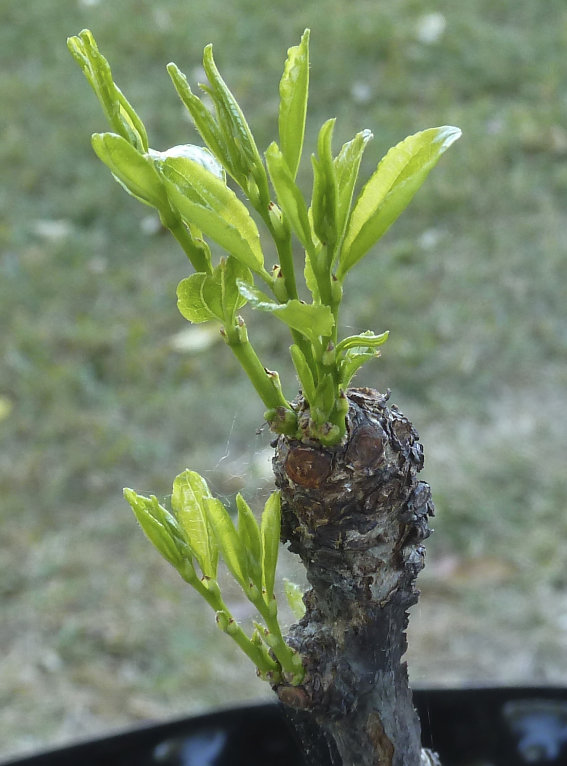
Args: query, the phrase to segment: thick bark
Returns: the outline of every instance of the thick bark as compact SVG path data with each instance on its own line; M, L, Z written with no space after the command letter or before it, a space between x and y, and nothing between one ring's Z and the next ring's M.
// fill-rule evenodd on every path
M302 654L307 673L301 686L280 685L276 690L310 751L310 764L341 764L345 766L422 766L436 763L421 748L419 722L412 703L405 661L408 610L419 598L414 582L425 561L424 539L429 535L428 517L434 514L429 486L415 477L423 464L423 452L414 428L395 406L386 406L388 397L370 389L349 390L348 430L345 442L331 448L282 436L277 439L274 471L282 496L282 539L303 560L311 587L304 597L307 610L303 619L292 628L287 640Z

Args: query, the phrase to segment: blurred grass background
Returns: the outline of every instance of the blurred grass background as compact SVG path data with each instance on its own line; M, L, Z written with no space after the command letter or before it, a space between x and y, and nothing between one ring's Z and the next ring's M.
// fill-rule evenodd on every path
M566 456L567 240L567 7L558 0L547 0L544 11L530 0L398 1L310 0L260 4L251 0L153 0L45 0L34 4L5 0L0 4L0 153L3 181L0 192L0 441L0 757L127 725L270 695L193 595L144 540L120 495L124 485L165 495L175 474L188 466L205 474L216 491L227 496L242 488L250 499L270 488L269 433L258 433L262 412L223 345L193 331L175 310L175 284L187 274L187 262L175 244L157 230L151 214L122 192L90 150L89 135L107 128L93 94L66 50L65 38L91 27L121 86L146 123L154 149L197 140L164 70L173 59L196 83L204 44L213 41L219 66L248 116L261 149L275 137L278 84L287 47L297 42L305 25L313 29L308 151L324 118L337 115L336 146L366 126L375 133L361 176L366 176L389 146L421 128L447 123L461 126L464 136L438 166L406 214L350 277L343 330L392 330L381 361L366 369L357 382L393 391L392 397L420 430L438 514L422 584L423 597L410 625L410 672L415 684L567 682ZM286 338L279 326L250 316L251 332L267 365L286 374L292 397ZM307 189L311 178L307 159L299 177ZM244 621L250 617L234 592L234 606ZM283 556L282 570L293 571L294 563Z

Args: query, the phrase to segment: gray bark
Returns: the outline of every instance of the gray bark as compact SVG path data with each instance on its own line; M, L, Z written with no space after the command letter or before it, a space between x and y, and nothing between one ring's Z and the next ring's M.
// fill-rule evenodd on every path
M302 558L311 587L304 597L307 610L303 619L292 628L287 641L301 653L307 670L303 683L298 687L282 684L275 688L309 753L309 764L352 766L424 766L432 756L421 749L419 723L408 684L407 668L402 659L407 647L408 609L419 599L414 580L424 565L424 539L430 535L428 519L434 512L429 486L416 478L423 465L423 452L413 425L393 406L387 407L387 396L370 389L350 389L347 438L342 444L328 448L315 442L297 441L281 435L275 442L274 473L282 495L282 540Z

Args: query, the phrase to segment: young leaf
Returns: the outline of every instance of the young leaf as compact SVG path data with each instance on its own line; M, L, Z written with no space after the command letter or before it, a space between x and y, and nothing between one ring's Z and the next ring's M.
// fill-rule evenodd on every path
M314 343L321 336L328 336L332 334L334 323L332 311L328 306L321 304L306 304L296 299L290 300L283 304L276 303L255 287L239 280L238 285L240 292L251 304L254 308L271 313L291 328L298 331Z
M239 172L240 177L235 179L248 194L250 176L254 179L257 186L267 199L268 187L266 173L253 137L247 122L236 100L221 76L215 64L210 43L204 50L203 65L211 87L200 86L212 97L216 107L219 127L225 143L231 153L234 166Z
M312 372L302 351L295 343L290 348L291 357L300 382L303 394L311 406L315 400L315 385Z
M154 150L150 148L147 152L153 160L159 165L169 158L183 158L195 162L214 175L223 182L226 182L225 172L223 167L209 150L200 146L189 144L175 145L163 152Z
M373 349L385 343L389 336L389 331L376 335L371 331L366 331L358 335L349 336L338 343L336 347L336 353L339 354L342 352L352 348L358 348Z
M197 129L214 156L221 161L228 173L234 178L235 172L231 157L217 122L198 96L193 93L185 76L174 63L169 63L167 69L179 96L191 115Z
M228 259L223 258L214 270L212 275L201 273L194 274L180 282L177 289L178 309L183 316L194 324L214 319L218 319L230 326L234 323L235 312L246 303L246 299L240 294L237 284L237 280L241 280L246 283L252 283L253 279L249 269L241 264L236 258L229 255Z
M273 597L274 586L280 539L281 529L281 503L279 491L275 491L270 496L266 502L261 521L261 531L263 558L262 562L263 578L263 586L266 592L265 597L266 603L269 604Z
M206 577L216 578L218 559L218 547L206 511L206 503L211 497L209 489L204 479L195 472L187 470L176 477L173 484L172 507L180 524L183 528L192 550L202 572Z
M314 248L311 226L309 220L306 203L301 192L294 179L283 154L274 141L268 148L265 155L270 177L278 199L278 204L288 219L293 230L307 252L313 252Z
M279 87L280 100L278 121L280 144L283 155L287 163L292 179L296 177L302 151L304 136L309 84L309 40L310 30L306 29L303 34L299 45L288 48L288 53Z
M238 511L238 533L246 551L248 567L248 572L252 581L260 591L262 587L262 544L259 526L252 511L240 493L236 495L236 503Z
M222 320L222 314L220 317L214 313L206 302L203 296L203 284L209 278L207 274L201 273L196 273L184 279L178 284L177 291L177 305L179 310L183 317L193 323L200 323L218 318Z
M360 193L350 217L342 248L337 275L338 279L343 279L348 270L358 262L385 232L409 203L441 156L461 136L461 130L450 125L426 130L408 137L389 151L379 164L377 169Z
M218 269L220 273L221 293L221 298L223 314L223 319L226 325L233 325L236 312L246 304L246 299L240 292L238 286L239 281L249 284L253 284L253 278L249 269L234 257L230 256L226 259L221 259L219 265L215 271ZM203 296L207 297L206 288Z
M169 205L162 179L149 155L142 154L121 136L111 133L96 134L92 136L92 145L97 155L102 162L107 165L117 180L127 192L145 204L155 207L161 212L169 210Z
M354 188L357 178L364 149L373 136L370 130L362 130L352 140L344 144L334 161L338 192L337 207L337 238L339 242L343 237L349 216Z
M87 80L93 89L113 130L121 136L139 152L146 152L148 148L148 142L145 128L140 118L114 81L109 63L98 49L95 39L89 30L85 29L80 32L78 36L69 37L67 41L68 48L74 58L81 68Z
M139 495L131 489L127 488L124 491L124 497L130 505L144 533L149 540L160 553L174 568L178 569L184 565L190 557L190 551L179 536L173 533L164 522L159 520L160 515L168 515L166 509L160 506L155 496L147 497Z
M317 386L314 399L311 405L311 416L314 422L318 425L323 425L328 419L334 407L337 392L335 382L332 373L329 372L322 376Z
M306 609L303 599L303 593L300 587L287 579L284 579L284 591L289 605L296 619L299 620L305 615Z
M349 349L339 367L339 376L342 387L346 390L356 372L367 362L380 356L380 352L370 348L366 350Z
M311 214L313 222L313 227L318 238L333 251L337 240L337 201L338 193L336 173L332 155L332 149L331 145L335 119L329 119L321 127L318 138L318 157L313 156L312 161L314 174L313 191L311 207Z
M241 539L226 509L220 500L216 498L207 498L206 503L206 509L209 521L214 531L215 537L226 564L229 570L246 593L249 586L248 562L245 549Z
M196 225L205 234L253 271L269 278L263 267L263 256L257 228L247 209L228 186L198 163L183 157L167 158L161 165L168 197L181 216L187 223Z

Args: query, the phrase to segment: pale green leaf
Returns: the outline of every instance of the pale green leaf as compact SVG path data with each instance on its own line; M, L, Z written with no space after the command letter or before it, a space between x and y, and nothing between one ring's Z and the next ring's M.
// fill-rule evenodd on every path
M274 141L268 148L265 154L270 177L276 193L279 206L287 218L294 232L308 253L313 251L314 247L311 226L309 220L306 202L299 188L295 182L283 154Z
M68 38L67 43L70 52L81 68L87 80L93 89L100 103L112 129L121 136L139 152L146 152L148 148L148 142L145 128L141 120L118 86L114 82L110 66L104 56L100 53L95 40L90 30L84 29L76 36Z
M291 357L298 376L302 391L309 404L312 405L315 400L315 385L312 372L302 351L295 343L290 348Z
M292 178L295 179L300 160L303 145L308 95L309 79L309 40L310 30L306 29L303 34L299 45L288 48L288 53L279 87L280 102L278 123L281 150L289 168Z
M374 137L370 130L362 130L352 140L344 144L339 153L334 160L338 191L337 210L337 237L340 242L344 234L345 228L348 222L351 206L354 188L357 179L363 152L368 142Z
M218 558L218 547L206 511L206 503L211 497L209 489L204 479L195 472L187 470L176 477L173 484L173 493L171 499L172 506L177 519L184 530L192 550L202 572L206 577L216 578Z
M247 267L264 276L263 257L258 230L246 207L226 184L198 163L184 157L167 158L163 163L162 168L168 197L181 216L187 223L195 225L207 236L225 249Z
M249 576L246 552L239 535L226 509L220 500L216 498L209 498L206 502L206 508L209 520L214 532L218 546L229 570L247 594L249 587Z
M343 244L337 275L341 280L349 269L361 259L397 218L409 203L441 156L461 135L461 130L450 125L426 130L410 136L389 151L379 164L377 169L360 193L350 217Z
M160 517L168 515L166 509L160 506L155 496L145 497L126 487L124 491L124 497L130 505L144 533L148 539L160 553L174 568L179 569L190 555L189 548L183 542L179 535L172 532Z
M252 511L240 493L236 495L236 503L238 511L238 533L245 549L247 558L248 568L248 572L252 581L260 591L262 587L262 544L259 526Z
M268 186L266 172L250 129L242 111L236 100L217 69L213 56L212 45L208 44L204 51L203 66L211 87L200 86L212 97L217 111L218 124L225 143L231 153L233 165L239 176L234 178L245 190L249 192L249 177L253 178L263 197L267 197Z
M326 121L321 128L318 137L318 152L317 157L313 156L312 161L314 176L311 210L314 231L321 242L325 244L330 252L334 252L334 247L337 240L337 201L338 193L336 173L332 155L332 135L336 119L332 118Z
M342 386L346 389L350 383L353 377L360 368L367 362L380 357L380 351L370 348L367 350L359 351L356 349L350 349L346 352L344 360L339 364L339 378Z
M220 160L229 174L234 178L234 170L229 152L217 122L198 96L193 93L185 76L174 63L169 63L167 69L179 96L189 112L199 133L215 157Z
M200 323L218 318L211 310L205 301L202 292L203 285L209 275L202 273L196 273L182 280L177 287L177 305L179 310L183 317L193 323Z
M263 586L266 592L265 597L267 604L271 601L273 596L276 570L279 549L281 529L281 506L280 491L275 491L270 496L266 502L261 521L261 533L263 558L262 562L263 576Z
M306 608L303 599L303 591L298 585L284 578L284 591L289 605L296 619L300 621L305 614Z
M227 325L233 325L235 315L238 310L245 305L246 299L240 292L238 286L239 280L244 283L253 284L253 278L249 269L236 258L229 256L228 259L222 259L218 267L217 267L220 272L221 294L221 299L224 315L224 320Z
M336 347L336 351L337 355L348 349L356 348L373 349L385 343L389 336L389 331L376 335L371 331L365 331L365 332L357 335L349 336L338 343Z
M162 180L150 156L146 154L142 154L121 136L111 133L105 133L92 135L92 145L97 155L102 162L107 165L121 185L133 196L145 204L161 209L167 210L169 206L166 194Z
M271 313L291 328L298 331L314 343L319 337L331 336L334 325L334 318L331 310L328 306L321 304L305 304L295 298L282 304L276 303L258 289L239 280L238 285L241 293L250 303L254 308Z
M314 399L311 405L311 417L316 424L321 425L327 421L334 407L337 394L337 390L333 375L330 371L322 376L317 386Z

